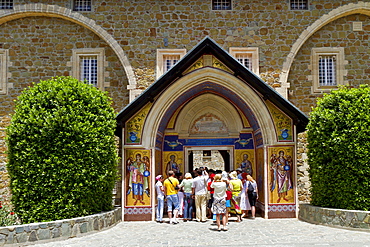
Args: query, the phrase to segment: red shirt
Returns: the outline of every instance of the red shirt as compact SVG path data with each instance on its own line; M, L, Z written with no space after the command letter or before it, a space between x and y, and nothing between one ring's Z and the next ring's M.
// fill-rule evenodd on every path
M226 200L231 200L232 198L232 192L227 190L226 193Z
M209 192L210 190L210 194L214 194L214 188L211 188L210 185L211 185L213 181L209 181L211 182L208 182L207 188Z

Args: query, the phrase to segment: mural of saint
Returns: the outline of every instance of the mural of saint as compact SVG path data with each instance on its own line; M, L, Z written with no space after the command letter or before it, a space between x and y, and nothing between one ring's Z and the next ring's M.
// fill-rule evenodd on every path
M278 196L277 203L279 203L282 199L286 201L290 201L287 197L288 191L292 189L293 185L291 177L291 171L293 163L292 157L290 155L284 156L284 151L279 151L279 155L272 154L270 158L270 167L271 175L270 182L271 180L270 187L270 191L272 192L277 189Z
M171 156L170 154L170 161L167 163L166 168L166 173L167 175L170 170L171 170L175 172L176 173L182 172L180 170L180 168L181 164L177 164L176 160L176 156L172 154Z
M248 154L243 154L243 161L239 164L239 168L243 169L242 170L242 172L248 173L249 175L253 176L253 172L252 163L247 159L249 158Z
M134 204L135 206L138 202L144 205L145 204L144 199L144 191L149 197L149 183L148 179L149 173L149 158L145 155L142 160L141 154L136 154L135 161L132 157L128 158L126 163L129 174L129 178L127 194L128 195L131 193L134 200Z

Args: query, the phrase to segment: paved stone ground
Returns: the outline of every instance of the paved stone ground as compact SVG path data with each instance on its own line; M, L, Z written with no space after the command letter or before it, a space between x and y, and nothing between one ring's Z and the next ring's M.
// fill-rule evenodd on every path
M189 222L181 222L176 225L171 225L167 223L160 224L155 222L122 222L111 228L104 231L81 237L61 241L32 245L34 247L95 247L148 246L160 247L165 246L257 246L261 247L266 246L297 246L301 247L326 246L370 246L370 232L361 231L347 230L311 224L294 219L270 219L256 218L255 220L245 219L240 223L235 223L232 217L227 232L220 232L216 231L217 227L210 219L207 223Z

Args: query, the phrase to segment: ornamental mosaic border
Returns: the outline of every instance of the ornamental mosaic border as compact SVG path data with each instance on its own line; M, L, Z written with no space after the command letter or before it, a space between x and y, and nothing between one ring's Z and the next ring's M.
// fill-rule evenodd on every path
M124 210L124 214L133 215L150 214L152 214L152 207L125 207Z
M271 212L295 212L296 210L296 204L285 204L273 205L269 204L268 207L268 211Z

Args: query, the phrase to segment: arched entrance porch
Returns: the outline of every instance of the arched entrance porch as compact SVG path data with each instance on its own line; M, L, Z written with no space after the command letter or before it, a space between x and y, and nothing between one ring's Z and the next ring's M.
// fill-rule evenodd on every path
M117 118L119 122L118 129L122 130L124 171L123 191L127 191L123 200L125 220L153 220L155 211L154 179L157 174L164 174L170 165L176 164L183 173L189 168L189 152L200 151L225 150L230 156L229 169L236 169L242 162L251 162L253 169L253 175L256 179L259 187L259 198L258 206L266 218L283 217L296 217L297 213L296 193L295 144L296 130L302 131L308 119L298 110L214 43L207 37L166 74L120 113ZM142 188L142 200L132 191L135 186Z

